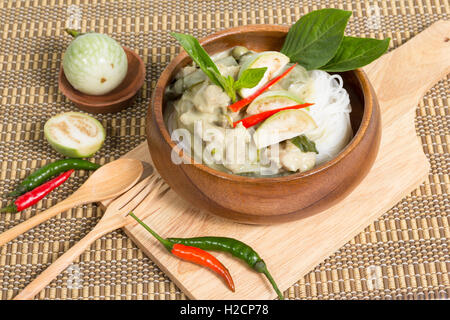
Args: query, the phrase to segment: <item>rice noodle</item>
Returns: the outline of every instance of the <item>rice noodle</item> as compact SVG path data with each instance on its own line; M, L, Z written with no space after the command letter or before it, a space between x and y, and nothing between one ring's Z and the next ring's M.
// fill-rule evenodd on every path
M351 108L349 96L347 92L343 87L343 79L339 74L331 75L324 71L318 70L309 71L310 79L310 87L309 94L305 97L305 101L314 103L314 106L310 108L310 114L315 121L318 127L315 129L306 133L309 138L315 141L317 149L319 153L316 158L316 165L331 160L342 150L352 137L352 129L350 123L350 116Z

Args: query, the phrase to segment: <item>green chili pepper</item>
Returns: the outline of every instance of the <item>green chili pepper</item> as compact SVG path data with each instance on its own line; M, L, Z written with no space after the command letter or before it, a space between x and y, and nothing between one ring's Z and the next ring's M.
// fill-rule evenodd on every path
M74 171L74 169L72 169L46 182L32 190L20 196L12 203L4 208L0 209L0 212L9 212L14 213L19 212L33 205L38 202L49 193L56 188L66 181Z
M272 285L280 300L284 298L276 283L269 272L265 263L260 257L256 251L246 244L236 239L225 237L216 237L208 236L206 237L184 238L166 238L171 242L199 248L203 250L221 251L230 253L231 255L244 261L253 269L258 272L264 274Z
M160 236L141 220L132 212L128 214L134 219L141 225L151 234L162 244L166 247L166 249L176 256L184 260L189 261L208 268L219 274L226 282L231 291L235 292L235 286L232 278L227 268L218 260L213 256L207 252L197 247L184 245L184 244L170 242L168 239L165 239Z
M16 189L16 190L8 194L8 196L18 196L23 194L33 189L42 184L46 181L53 176L72 169L97 170L101 165L94 163L90 162L86 160L78 159L62 159L46 165L43 167L37 170L27 177Z

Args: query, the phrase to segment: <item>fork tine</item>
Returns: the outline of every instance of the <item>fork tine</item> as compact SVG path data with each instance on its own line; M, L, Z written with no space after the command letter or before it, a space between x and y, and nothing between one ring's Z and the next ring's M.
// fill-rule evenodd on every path
M154 182L159 178L153 175L146 178L147 182L147 185L131 200L124 206L119 210L127 214L131 211L135 209L152 190L154 185Z
M119 210L125 205L143 189L148 183L152 177L153 176L148 176L119 197L114 200L107 208L107 209L114 210Z
M140 204L136 207L134 211L133 211L135 215L141 219L143 219L147 217L151 213L149 210L153 204L152 202L155 198L155 197L161 193L161 187L166 184L165 183L163 179L159 178L157 181L153 181L152 189L151 191Z

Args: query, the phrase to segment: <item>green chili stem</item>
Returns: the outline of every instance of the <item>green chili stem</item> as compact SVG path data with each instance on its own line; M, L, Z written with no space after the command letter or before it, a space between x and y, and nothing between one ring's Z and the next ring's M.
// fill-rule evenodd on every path
M16 213L17 211L17 206L15 204L11 204L7 206L1 209L0 208L0 212Z
M132 217L141 225L159 241L159 242L165 246L168 251L171 251L173 247L173 244L169 241L165 239L160 236L154 231L146 224L135 215L133 214L135 213L131 212L128 214Z
M269 281L272 285L278 296L280 300L284 300L284 296L283 295L279 289L276 283L267 269L266 267L263 271L263 275L264 273L266 277L267 277Z
M27 188L24 186L18 186L16 190L11 192L6 195L9 197L13 197L20 196L22 194L27 192Z
M82 33L74 29L72 29L66 28L65 31L74 38L75 38L80 35L82 34Z

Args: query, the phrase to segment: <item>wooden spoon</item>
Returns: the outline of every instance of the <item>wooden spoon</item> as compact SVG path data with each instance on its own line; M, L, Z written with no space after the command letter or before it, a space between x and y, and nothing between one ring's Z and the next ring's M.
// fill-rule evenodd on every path
M120 159L109 163L101 167L94 172L79 189L66 199L45 211L36 215L14 227L0 234L0 246L1 246L23 233L60 213L77 206L89 203L101 201L107 199L113 198L123 193L133 186L139 179L143 171L143 167L141 161L133 159Z
M80 255L96 240L102 236L112 231L123 227L128 224L136 223L137 222L126 215L132 210L141 220L153 212L149 209L154 198L158 196L163 190L164 182L158 175L153 174L143 180L111 203L101 219L93 229L83 238L55 261L34 280L23 289L13 300L30 300L37 294Z

